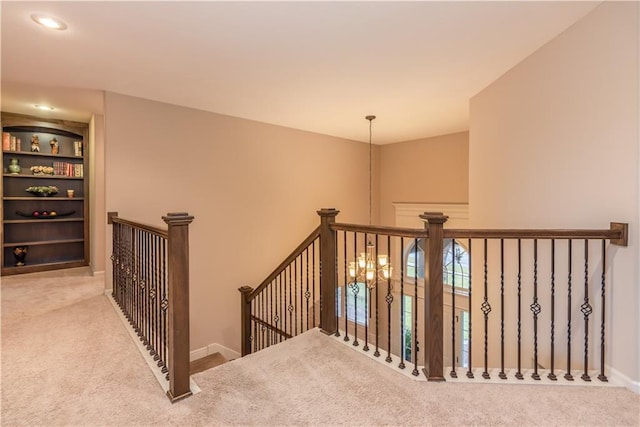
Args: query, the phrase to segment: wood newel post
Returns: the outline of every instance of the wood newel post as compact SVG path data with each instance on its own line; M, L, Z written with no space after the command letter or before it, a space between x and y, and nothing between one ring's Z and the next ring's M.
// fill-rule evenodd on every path
M425 316L424 339L425 346L424 359L424 367L423 371L429 381L444 381L443 364L443 225L449 218L441 213L432 213L426 212L419 217L426 221L425 226L428 231L427 245L425 245L425 286L424 309Z
M168 258L168 349L169 389L166 394L172 402L191 396L189 371L190 365L189 309L189 237L188 228L194 218L186 213L169 213L161 218L168 224Z
M332 208L327 208L316 211L321 218L320 235L320 286L321 290L320 301L320 328L323 333L328 334L333 334L337 331L336 308L336 231L331 229L331 224L335 223L335 218L339 212Z
M238 289L241 293L241 356L243 357L251 353L251 303L249 299L249 296L253 290L253 288L249 286L244 286Z

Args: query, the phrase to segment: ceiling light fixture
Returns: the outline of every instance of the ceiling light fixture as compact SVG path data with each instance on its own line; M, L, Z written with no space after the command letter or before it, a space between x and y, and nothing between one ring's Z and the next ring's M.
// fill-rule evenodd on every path
M31 17L33 21L47 28L57 30L64 30L68 27L64 22L56 18L46 15L36 14L32 14Z
M54 109L54 107L46 105L36 104L35 103L34 107L41 110L46 111L53 111Z
M349 262L349 275L351 279L350 284L355 294L358 283L365 283L369 290L376 286L378 279L388 280L392 273L392 267L389 262L389 257L385 254L378 254L374 245L369 239L366 243L365 252L360 253L357 260ZM373 114L365 117L369 122L369 225L372 225L372 121L376 118Z

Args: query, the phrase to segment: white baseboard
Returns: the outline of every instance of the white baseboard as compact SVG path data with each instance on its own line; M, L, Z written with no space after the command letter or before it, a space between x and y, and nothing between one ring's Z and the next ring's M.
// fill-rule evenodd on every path
M241 357L240 353L230 349L229 348L217 343L213 343L208 345L208 346L197 349L190 352L190 361L198 360L207 356L218 352L228 360L236 359Z
M169 381L168 381L163 373L161 373L156 363L133 329L110 293L105 292L105 295L114 308L114 310L122 322L125 328L136 346L166 395L170 387ZM198 394L201 390L199 387L191 377L189 377L190 383L190 389L193 395Z
M605 372L609 372L608 379L609 381L615 384L617 384L626 388L637 394L640 394L640 381L635 381L630 378L616 369L611 367L607 365L607 368Z
M104 270L102 271L92 271L92 276L97 277L103 277L105 276L105 272Z

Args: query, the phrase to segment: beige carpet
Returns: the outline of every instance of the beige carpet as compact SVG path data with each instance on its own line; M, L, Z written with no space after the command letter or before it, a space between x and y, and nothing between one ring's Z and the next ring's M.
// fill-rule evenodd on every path
M45 275L32 278L2 278L2 393L1 422L3 426L27 425L38 426L144 425L148 426L253 425L621 425L640 426L640 396L619 388L477 384L441 384L412 381L314 330L278 346L245 358L233 361L193 376L203 392L176 404L170 404L102 291L100 282L81 273L66 276L60 273L52 278Z

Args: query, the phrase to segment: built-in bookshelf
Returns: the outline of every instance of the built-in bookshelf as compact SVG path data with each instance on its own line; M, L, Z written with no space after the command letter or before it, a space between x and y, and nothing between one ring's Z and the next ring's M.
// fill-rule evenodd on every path
M2 112L0 118L2 129L2 155L3 171L2 204L2 248L1 271L3 276L8 275L89 265L89 214L88 155L87 151L88 127L85 123L46 119L18 114Z

